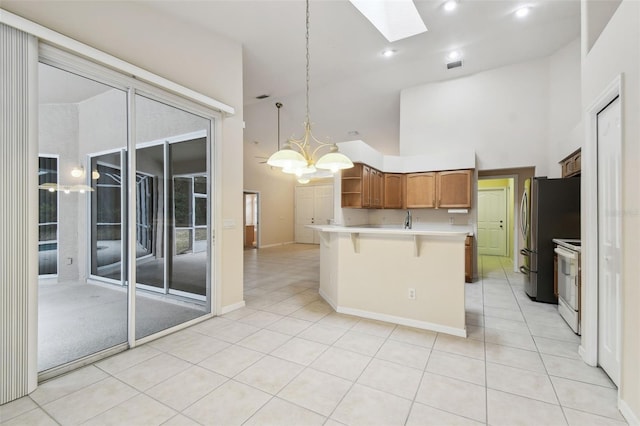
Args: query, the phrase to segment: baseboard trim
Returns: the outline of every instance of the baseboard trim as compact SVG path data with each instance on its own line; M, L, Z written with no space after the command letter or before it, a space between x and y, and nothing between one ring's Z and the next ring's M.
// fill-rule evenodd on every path
M295 244L295 241L288 241L290 242L273 243L275 244L262 245L259 247L260 249L265 248L278 247L293 244Z
M640 426L640 421L639 417L635 414L625 401L619 398L618 401L618 407L621 413L630 426Z
M319 289L319 295L336 311L338 311L337 304L321 289Z
M223 315L238 309L245 307L245 301L243 300L234 304L228 305L220 308L220 313L219 311L218 315Z
M338 306L336 310L337 312L360 317L398 324L421 329L444 333L461 337L467 337L466 329L461 329L423 321L417 320L385 314L378 313L352 308Z

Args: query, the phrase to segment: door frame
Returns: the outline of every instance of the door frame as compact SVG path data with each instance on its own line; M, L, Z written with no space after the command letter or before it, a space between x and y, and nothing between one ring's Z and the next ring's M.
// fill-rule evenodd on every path
M500 190L504 192L505 198L505 229L508 230L512 225L509 220L509 187L487 187L485 188L478 188L478 214L479 212L479 196L481 191L495 191ZM509 250L509 244L514 242L509 240L509 233L506 233L506 245L505 250L508 254ZM478 248L478 256L480 256L479 249L480 251L479 240L479 231L477 244ZM515 229L511 229L512 233L511 235L512 239L516 239L512 232L515 232ZM515 210L514 212L514 221L515 219ZM514 196L514 204L516 200ZM476 222L479 223L479 220ZM515 182L514 185L515 188ZM515 263L515 257L514 260Z
M246 213L245 194L256 194L257 214L257 220L256 245L255 249L260 249L261 233L261 195L260 191L254 190L248 190L244 189L243 192L243 247L246 240Z
M478 177L478 180L503 179L513 179L514 192L513 196L514 200L514 206L513 204L514 214L513 223L508 225L512 227L511 231L513 248L513 272L519 272L519 267L518 263L519 255L519 241L518 237L519 227L519 208L520 206L518 197L519 179L518 180L519 175L515 174L506 174L504 175L494 175ZM480 190L476 187L476 193ZM477 199L477 193L476 195L476 201ZM476 217L476 223L477 221L477 215Z
M599 299L598 236L598 153L597 114L618 96L620 102L621 116L624 117L623 75L619 74L613 80L593 102L586 112L587 121L585 142L582 152L582 159L584 166L581 175L581 197L582 201L581 212L581 235L583 251L582 264L582 298L584 302L584 308L581 325L582 333L581 345L579 347L579 354L586 363L592 366L598 366L598 305ZM620 147L622 150L622 141L625 129L621 129ZM617 308L619 315L623 312L620 304ZM619 345L622 347L623 336L621 332ZM622 283L624 281L624 270L621 270ZM624 246L624 231L620 235Z

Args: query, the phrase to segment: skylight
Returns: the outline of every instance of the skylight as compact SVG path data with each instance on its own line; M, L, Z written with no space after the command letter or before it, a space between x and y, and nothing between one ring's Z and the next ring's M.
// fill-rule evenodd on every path
M368 19L389 42L392 42L416 35L427 31L427 28L419 14L415 5L412 0L350 0L353 5Z

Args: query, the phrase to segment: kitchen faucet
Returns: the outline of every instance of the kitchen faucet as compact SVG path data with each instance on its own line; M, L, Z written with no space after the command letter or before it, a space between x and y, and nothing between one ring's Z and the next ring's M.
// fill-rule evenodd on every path
M412 218L411 211L409 210L407 210L407 212L404 223L404 229L412 229Z

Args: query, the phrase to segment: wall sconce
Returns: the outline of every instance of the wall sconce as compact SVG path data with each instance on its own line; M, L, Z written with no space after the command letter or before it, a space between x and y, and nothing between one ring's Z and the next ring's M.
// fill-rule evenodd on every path
M98 180L100 177L100 173L96 170L98 169L94 169L91 175L93 180Z
M71 171L71 176L75 178L79 178L83 176L84 174L84 170L83 166L75 166Z

